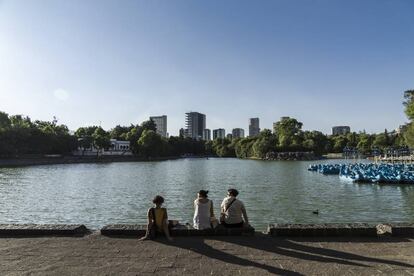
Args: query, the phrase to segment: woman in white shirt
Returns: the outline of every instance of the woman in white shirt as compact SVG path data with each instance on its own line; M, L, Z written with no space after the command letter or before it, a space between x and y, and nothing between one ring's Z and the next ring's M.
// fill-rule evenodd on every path
M195 210L193 222L194 224L194 228L197 229L201 230L206 229L210 229L211 227L211 221L214 217L213 205L212 201L208 199L208 191L202 190L201 189L198 193L198 197L194 202L194 206Z

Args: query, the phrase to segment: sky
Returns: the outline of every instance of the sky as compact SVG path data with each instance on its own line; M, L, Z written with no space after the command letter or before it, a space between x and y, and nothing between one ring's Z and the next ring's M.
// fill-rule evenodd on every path
M119 125L137 124L155 115L167 115L169 135L176 135L185 122L185 112L194 111L206 114L207 129L225 128L227 133L238 126L248 132L248 118L260 117L260 128L272 128L272 123L284 116L293 117L303 123L304 130L318 130L328 134L334 125L349 125L353 131L381 132L394 129L407 121L402 104L404 91L414 87L414 1L390 0L341 1L337 0L289 0L233 1L161 0L132 1L0 0L0 110L11 115L22 114L39 120L52 120L54 116L73 131L82 126L99 125L106 129Z

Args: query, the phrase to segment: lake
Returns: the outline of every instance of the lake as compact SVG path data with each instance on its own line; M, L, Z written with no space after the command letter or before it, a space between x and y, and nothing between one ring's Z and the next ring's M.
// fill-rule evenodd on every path
M146 223L146 210L152 205L151 201L155 194L159 194L165 197L170 219L176 219L182 222L192 222L194 200L199 189L207 189L214 204L216 217L219 217L219 206L229 187L238 189L240 193L238 198L244 202L252 225L259 230L265 229L268 223L313 223L376 222L414 222L414 186L400 185L359 184L340 181L338 176L326 176L306 170L310 163L327 163L350 162L345 160L309 162L305 161L266 161L244 160L232 158L200 158L163 161L93 164L50 165L13 168L0 168L0 223L81 223L91 228L97 229L106 224L119 223ZM319 215L312 214L312 210L319 210Z

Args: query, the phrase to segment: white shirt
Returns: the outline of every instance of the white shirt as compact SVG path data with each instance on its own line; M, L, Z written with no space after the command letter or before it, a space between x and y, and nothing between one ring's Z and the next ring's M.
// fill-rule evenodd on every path
M211 208L212 204L211 200L209 200L205 203L203 203L198 199L197 198L194 202L195 210L193 221L195 230L196 229L200 229L199 230L211 228L211 218L210 220L211 214Z
M243 202L239 200L232 196L225 197L221 205L221 210L225 215L225 220L224 218L225 223L230 224L235 224L243 222L242 216L243 212L245 209ZM231 205L228 209L229 204L234 200L235 200ZM226 210L226 212L223 211Z

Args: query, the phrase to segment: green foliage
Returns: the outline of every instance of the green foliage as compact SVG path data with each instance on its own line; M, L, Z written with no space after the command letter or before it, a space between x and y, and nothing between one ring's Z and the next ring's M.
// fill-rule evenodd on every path
M332 151L335 153L342 153L344 148L349 144L349 140L348 140L347 136L343 135L337 135L335 136L331 136L330 140L332 141Z
M404 101L403 103L405 107L405 112L407 116L411 121L414 120L414 90L408 90L404 92Z
M358 151L363 154L369 154L372 148L373 136L363 133L361 135L360 133L359 140L357 146Z
M330 149L329 147L330 145L328 137L321 132L317 131L307 131L303 133L304 140L302 145L306 150L307 151L312 151L316 153L318 155L320 155L326 152Z
M407 145L411 147L414 147L414 124L411 122L408 126L404 134L404 140Z
M64 125L58 125L56 119L50 122L48 121L38 121L32 122L30 118L19 115L8 116L5 112L0 112L0 156L19 156L23 154L62 154L69 153L77 147L76 138L69 134L68 128Z
M212 147L213 151L217 156L222 157L235 157L235 143L237 142L236 138L234 142L231 140L226 138L222 139L221 138L219 139L215 139L212 144Z
M264 158L268 152L274 151L277 143L277 138L276 136L272 134L270 130L264 129L266 130L261 131L259 135L255 137L255 141L252 146L252 149L253 157L260 158Z
M414 147L414 127L413 123L414 117L414 90L408 90L404 92L404 101L403 103L405 107L405 112L410 122L407 126L406 130L403 134L404 140L407 145L411 147Z
M238 158L244 158L253 157L254 155L253 150L253 146L256 140L256 138L252 137L249 137L241 139L236 143L235 148L235 153Z
M277 136L279 144L278 146L282 148L287 148L291 147L294 148L298 147L301 143L302 141L302 137L300 137L301 130L302 126L302 123L297 121L296 119L288 117L287 117L285 118L284 118L280 121L276 123L274 131Z
M11 127L11 120L9 118L8 114L4 112L1 112L0 110L0 130L5 129L7 129Z
M116 127L111 130L110 131L110 138L112 139L121 140L123 141L128 140L127 137L128 133L134 128L134 125L129 126L123 126L117 125Z
M98 149L98 154L100 150L107 148L110 146L110 138L109 133L100 127L99 127L95 129L95 130L91 135L94 147L97 149Z
M153 130L145 129L137 142L138 146L138 151L139 155L140 155L147 158L150 157L156 157L163 156L167 155L168 151L168 143L159 135Z
M141 124L141 128L144 130L151 130L155 132L156 132L156 125L154 121L150 119L150 120L145 121Z

